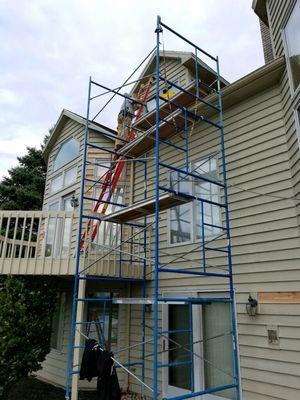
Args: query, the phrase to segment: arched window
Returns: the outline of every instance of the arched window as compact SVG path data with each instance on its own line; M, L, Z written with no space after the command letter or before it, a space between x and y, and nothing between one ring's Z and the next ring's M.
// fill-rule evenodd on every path
M62 144L54 159L53 170L55 171L75 158L79 155L79 143L76 139L72 138Z

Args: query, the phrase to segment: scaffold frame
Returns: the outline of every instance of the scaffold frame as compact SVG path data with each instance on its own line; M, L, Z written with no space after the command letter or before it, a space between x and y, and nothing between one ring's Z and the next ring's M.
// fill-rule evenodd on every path
M127 85L128 80L116 89L111 89L89 78L89 83L83 158L81 190L79 205L79 223L77 243L71 325L69 340L68 366L66 385L66 400L70 399L72 377L80 372L74 368L74 351L81 349L75 339L76 332L85 335L77 329L90 321L77 321L78 311L78 304L96 301L106 304L136 304L141 306L141 359L138 363L141 367L141 377L134 377L151 391L153 400L161 398L159 383L159 371L177 363L159 363L159 338L171 332L159 329L159 305L164 304L186 304L189 308L190 359L186 364L193 364L193 348L192 305L216 302L226 302L230 303L231 333L233 348L233 359L234 371L233 382L229 384L201 390L194 390L193 373L191 373L191 386L193 390L189 393L170 397L164 397L165 400L181 400L219 392L233 388L235 395L234 400L240 400L240 388L237 333L236 324L229 216L222 104L221 77L218 58L211 55L164 23L158 15L155 32L156 36L156 46L149 55L155 54L155 78L155 121L151 131L147 134L138 135L130 142L126 141L122 149L118 151L109 148L98 146L89 142L89 124L101 113L103 107L94 118L90 118L90 103L103 94L92 95L92 87L96 87L121 98L138 101L127 95L120 93L120 89ZM128 161L139 163L144 170L144 178L147 182L148 164L147 154L143 149L137 150L134 156L131 148L141 146L142 140L148 140L154 150L155 175L154 180L154 197L149 197L146 184L144 188L144 203L132 211L136 217L126 217L126 212L130 211L130 206L116 202L112 198L113 191L109 185L107 198L99 200L86 196L85 189L87 181L86 174L88 147L94 147L111 155L112 182L113 175L120 164ZM160 212L165 209L165 203L169 201L169 208L175 205L170 199L185 203L197 201L200 205L201 215L202 242L196 246L201 250L201 268L197 270L172 267L172 262L160 263ZM81 267L85 255L82 247L84 227L84 221L95 221L98 226L104 221L120 225L120 243L117 247L119 258L119 277L87 276L86 271L90 266ZM189 160L189 148L188 125L199 121L209 125L218 131L220 140L222 180L201 175L192 169ZM195 83L192 91L161 75L160 55L161 37L164 30L175 36L193 48L195 61ZM161 273L189 275L227 279L229 298L213 297L191 298L165 297L160 292L159 282ZM80 287L82 283L90 280L110 282L129 282L141 286L141 298L88 298ZM195 194L180 190L179 185L161 183L160 175L162 169L175 173L181 179L191 179L209 183L218 186L223 193L223 201L213 201ZM122 245L129 240L123 237L123 226L139 229L143 236L141 245L142 254L136 262L143 266L142 278L129 278L122 275L122 267L125 256L133 260L136 255L123 251ZM225 216L225 226L214 226L222 232L219 236L226 239L226 245L221 248L209 245L217 238L208 240L205 236L205 226L215 227L204 220L204 204L211 204L220 208ZM200 80L198 62L201 53L215 64L216 85L208 85ZM161 96L161 81L176 87L177 91L190 97L196 104L192 111L188 106L180 104L173 99ZM95 201L120 207L121 211L106 216L93 213L87 214L84 210L84 204L86 200ZM184 166L180 168L162 161L160 157L160 147L171 146L184 154ZM222 253L227 260L227 269L220 272L211 272L206 261L208 251ZM153 342L153 367L152 388L145 382L145 343ZM176 117L185 140L183 147L173 143L172 139L178 130L166 137L161 136L162 124L172 130L175 124L172 119ZM153 306L153 337L150 341L146 339L146 321L145 317L147 304ZM154 228L154 256L150 260L147 253L147 228L150 226ZM219 116L217 122L197 113L200 102ZM200 86L206 87L216 97L217 105L209 102L200 96ZM150 274L153 281L153 293L150 299L146 297L146 285ZM172 110L167 117L161 117L160 110L165 104ZM128 373L134 376L128 369L133 363L122 364L116 359L116 363ZM84 241L91 240L91 232L87 231ZM72 400L77 400L76 394L72 390ZM152 215L154 220L149 224L148 215ZM134 241L134 236L129 239Z

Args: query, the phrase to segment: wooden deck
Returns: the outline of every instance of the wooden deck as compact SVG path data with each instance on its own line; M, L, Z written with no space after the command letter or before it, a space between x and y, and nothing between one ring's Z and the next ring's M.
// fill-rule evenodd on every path
M122 209L114 213L110 214L103 218L103 220L116 223L121 223L129 221L154 214L155 210L155 198L149 198ZM191 198L176 194L167 193L159 198L159 207L160 211L163 211L173 207L187 203L191 201Z
M191 93L191 94L181 91L179 91L172 96L169 100L177 104L182 107L187 107L195 103L195 97L197 88L195 83L197 82L193 81L183 89ZM140 117L137 121L133 126L133 128L144 131L155 125L156 114L155 109L150 112ZM165 118L169 115L175 111L179 110L179 108L171 104L166 102L162 102L159 109L159 114L160 118ZM199 88L204 97L208 94L203 91L203 90Z
M132 157L138 157L153 148L155 144L155 136L156 132L155 123L155 110L152 111L141 117L132 127L138 131L138 137L129 143L120 150L120 154L128 155ZM173 136L184 130L185 120L183 111L179 108L169 103L164 103L160 106L159 113L161 120L159 126L159 136L161 140L167 140ZM187 107L195 103L195 97L184 92L178 92L169 99L182 107ZM194 80L184 89L195 95L196 93L196 85ZM196 120L190 114L187 118L187 127Z

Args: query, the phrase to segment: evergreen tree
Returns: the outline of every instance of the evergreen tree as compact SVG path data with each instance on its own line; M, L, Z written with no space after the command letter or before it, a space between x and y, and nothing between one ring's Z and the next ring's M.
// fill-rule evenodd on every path
M7 177L4 177L0 183L0 209L7 210L38 210L42 208L46 173L46 166L42 154L42 149L37 149L32 147L28 147L27 152L24 156L18 157L19 165L10 169Z

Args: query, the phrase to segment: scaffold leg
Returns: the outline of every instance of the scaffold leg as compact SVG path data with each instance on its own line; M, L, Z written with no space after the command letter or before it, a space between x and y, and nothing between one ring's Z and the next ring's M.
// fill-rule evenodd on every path
M75 330L75 335L73 355L73 366L79 366L80 360L80 346L82 341L82 337L78 331L79 330ZM71 398L73 400L78 400L78 390L79 378L79 374L74 374L72 375ZM76 323L83 321L84 317L84 302L79 301L77 304L76 319ZM78 288L78 297L85 297L86 282L85 280L80 280Z

